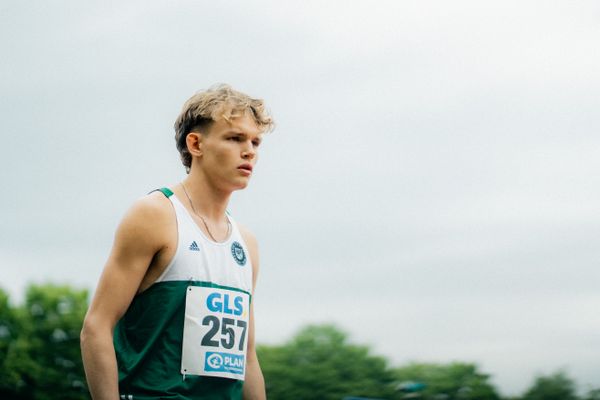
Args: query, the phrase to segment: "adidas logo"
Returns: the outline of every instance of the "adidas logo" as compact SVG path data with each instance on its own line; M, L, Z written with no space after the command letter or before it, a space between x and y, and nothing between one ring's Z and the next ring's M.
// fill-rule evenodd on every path
M189 245L189 250L194 251L200 251L200 249L196 242L194 240L190 246Z

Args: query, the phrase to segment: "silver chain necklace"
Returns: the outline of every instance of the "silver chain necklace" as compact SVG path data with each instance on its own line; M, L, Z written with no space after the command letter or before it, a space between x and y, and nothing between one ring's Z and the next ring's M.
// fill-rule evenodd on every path
M215 238L211 232L204 218L197 212L191 199L183 183L181 181L181 185L186 196L188 200L195 215L199 217L203 223L209 235L214 242L219 242L219 241L215 239ZM231 223L227 217L227 231L226 238L228 238L230 233L231 227Z

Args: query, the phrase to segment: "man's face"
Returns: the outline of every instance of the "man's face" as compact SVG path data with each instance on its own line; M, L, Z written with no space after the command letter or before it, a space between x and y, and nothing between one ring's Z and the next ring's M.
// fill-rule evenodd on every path
M251 116L246 115L232 119L230 123L223 119L213 122L210 126L206 134L200 135L202 156L199 160L202 169L211 183L216 187L229 191L245 188L248 184L258 157L258 148L262 139L262 132Z

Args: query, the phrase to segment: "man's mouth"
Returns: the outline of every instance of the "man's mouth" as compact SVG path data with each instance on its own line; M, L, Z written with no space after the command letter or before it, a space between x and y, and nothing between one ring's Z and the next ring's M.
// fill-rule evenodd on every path
M252 172L253 168L254 167L250 164L246 163L239 166L238 165L238 169L246 171L250 173Z

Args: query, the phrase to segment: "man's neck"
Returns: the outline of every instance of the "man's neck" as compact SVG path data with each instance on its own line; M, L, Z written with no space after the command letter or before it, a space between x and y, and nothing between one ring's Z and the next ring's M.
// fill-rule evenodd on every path
M190 174L182 182L196 212L205 218L212 221L222 221L228 206L231 192L225 192L216 188L212 185L200 174L190 171Z

